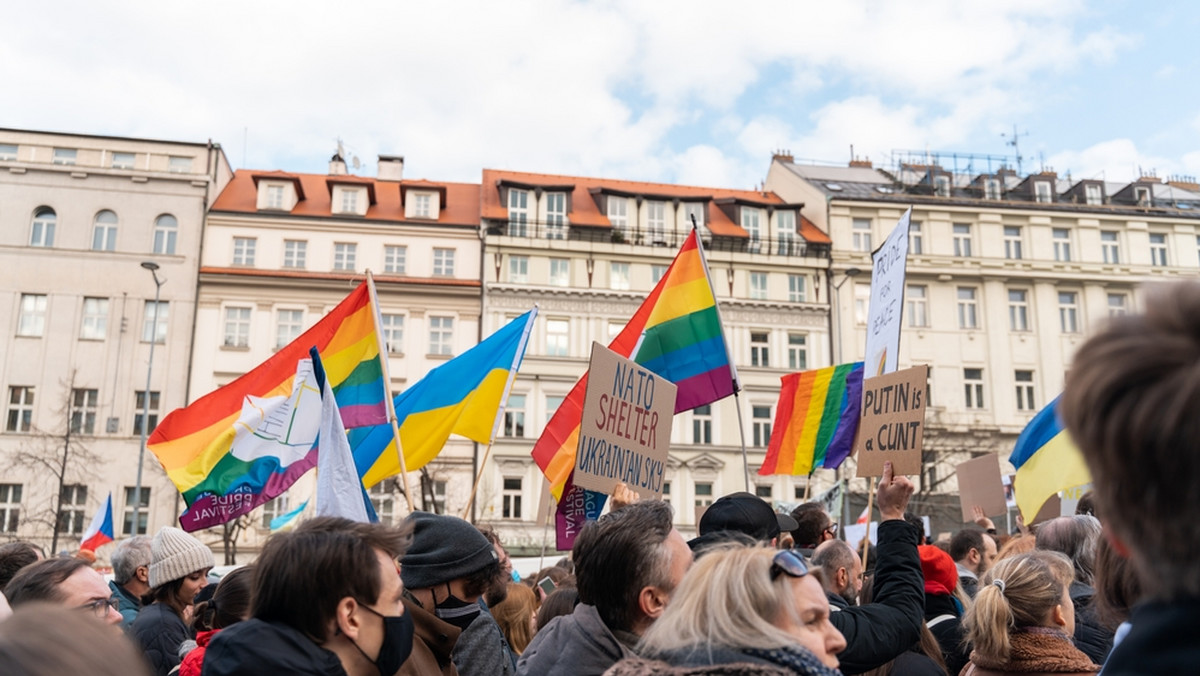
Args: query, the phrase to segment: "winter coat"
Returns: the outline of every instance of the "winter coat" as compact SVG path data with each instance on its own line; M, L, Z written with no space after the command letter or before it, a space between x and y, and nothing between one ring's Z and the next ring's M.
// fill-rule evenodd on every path
M888 673L889 676L947 676L947 671L943 670L934 660L922 653L915 650L910 650L897 657Z
M211 639L219 630L199 631L196 636L196 641L197 647L193 649L184 656L180 664L179 676L200 676L204 657Z
M1080 582L1073 582L1068 590L1075 609L1075 629L1073 637L1076 646L1097 664L1104 664L1112 648L1114 632L1108 629L1099 621L1092 603L1094 592L1093 588Z
M798 647L785 647L771 650L753 649L736 649L717 646L704 645L657 655L654 660L634 657L623 659L606 672L605 676L826 676L840 676L841 672L836 669L825 666L810 652Z
M201 676L347 676L337 655L319 645L299 631L287 625L251 619L229 626L210 638L202 663Z
M442 620L407 597L403 601L406 613L411 615L414 625L414 634L411 653L398 672L396 676L457 676L458 672L452 659L452 655L456 648L462 630L457 627Z
M636 656L631 647L632 640L621 641L604 623L595 606L579 603L572 614L555 618L535 635L534 639L518 659L518 676L556 676L569 673L573 676L600 676L622 658Z
M514 676L516 672L515 663L506 638L491 613L481 601L481 612L461 634L453 651L452 658L460 676Z
M952 617L940 621L930 627L931 632L937 640L949 673L958 674L969 659L969 649L963 643L965 633L962 623L962 612L951 595L936 595L926 593L925 598L925 620L927 624L934 620L947 615Z
M178 652L180 645L191 637L191 633L181 618L169 605L162 603L153 603L142 608L130 629L131 638L140 646L156 676L165 676L181 662Z
M121 625L127 632L131 627L137 616L141 608L141 604L139 599L119 585L114 581L109 581L109 586L114 598L118 599L119 604L118 611L122 616L123 619Z
M1044 627L1034 627L1009 634L1012 649L1007 661L999 662L983 658L975 650L971 654L971 659L961 672L959 676L1010 676L1018 674L1025 676L1044 676L1049 674L1079 676L1091 676L1101 669L1084 654L1073 646L1070 637L1060 630Z
M1103 669L1103 676L1128 676L1195 673L1200 662L1200 644L1197 640L1197 628L1200 624L1200 597L1166 602L1146 602L1135 607L1130 618L1131 629L1112 651Z

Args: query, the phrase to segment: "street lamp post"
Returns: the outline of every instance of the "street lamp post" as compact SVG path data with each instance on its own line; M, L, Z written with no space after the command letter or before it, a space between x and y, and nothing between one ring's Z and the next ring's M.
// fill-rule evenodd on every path
M136 484L133 497L134 501L131 528L134 535L138 534L140 519L144 457L147 443L151 380L155 345L157 341L160 293L165 280L160 280L156 273L160 267L157 263L150 261L143 261L141 267L151 272L156 288L150 339L150 347L147 370L146 385L143 395L143 412L140 428L140 445L138 459Z

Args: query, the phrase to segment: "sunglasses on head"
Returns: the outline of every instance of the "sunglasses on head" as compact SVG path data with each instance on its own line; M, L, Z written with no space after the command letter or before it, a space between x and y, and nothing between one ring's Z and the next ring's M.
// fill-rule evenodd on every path
M781 550L774 555L772 564L770 570L770 577L772 581L778 578L782 573L794 578L799 578L808 574L809 568L803 557L795 551L789 550Z

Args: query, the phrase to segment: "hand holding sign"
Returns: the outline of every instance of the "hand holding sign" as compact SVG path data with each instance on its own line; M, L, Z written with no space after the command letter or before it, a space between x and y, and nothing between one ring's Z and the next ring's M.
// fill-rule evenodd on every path
M882 521L897 519L903 519L915 487L911 481L904 475L896 475L893 463L885 460L882 474L877 488L876 499Z

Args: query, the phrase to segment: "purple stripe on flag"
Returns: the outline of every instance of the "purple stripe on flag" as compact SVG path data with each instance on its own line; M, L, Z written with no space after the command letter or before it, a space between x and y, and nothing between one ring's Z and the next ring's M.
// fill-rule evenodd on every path
M283 473L270 473L261 487L243 485L233 489L229 494L219 496L212 493L205 493L193 500L186 511L179 517L180 525L186 531L190 532L220 525L249 512L258 506L284 493L298 478L317 464L317 450L315 445L306 456L288 466Z
M587 521L594 521L598 519L603 508L607 497L605 494L586 490L573 484L573 474L567 480L562 496L557 506L555 517L556 533L556 548L560 551L567 551L572 549L576 538Z
M341 406L340 410L343 423L346 428L363 427L386 424L387 420L385 403L381 401L377 403Z
M829 469L837 469L852 452L857 431L859 426L863 381L863 370L861 366L847 376L844 404L834 436L826 451L823 467Z
M733 380L728 364L722 366L677 382L678 391L675 409L676 413L692 409L719 400L734 393Z

